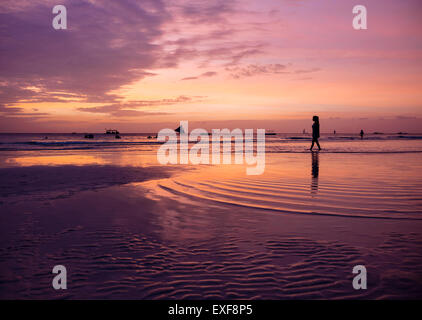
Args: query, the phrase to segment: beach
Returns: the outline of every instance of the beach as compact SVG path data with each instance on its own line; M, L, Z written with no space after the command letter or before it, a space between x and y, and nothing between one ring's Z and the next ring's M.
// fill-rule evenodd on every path
M42 141L42 136L1 136L0 169L1 178L0 189L1 220L0 227L0 298L7 299L326 299L422 299L422 176L422 140L416 137L369 137L365 142L352 135L331 138L327 136L321 138L322 152L307 152L309 139L298 135L278 135L267 138L266 166L264 174L255 176L246 175L245 165L160 165L155 157L158 144L141 135L122 136L122 141L115 142L106 137L89 142L70 136L50 135L48 141ZM66 265L68 275L67 290L54 290L51 284L54 265ZM354 290L352 268L357 265L365 265L368 275L367 290Z

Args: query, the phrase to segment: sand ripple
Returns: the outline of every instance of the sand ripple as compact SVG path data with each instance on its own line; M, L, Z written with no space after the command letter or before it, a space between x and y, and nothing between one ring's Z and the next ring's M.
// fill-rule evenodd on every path
M240 179L214 180L199 181L179 178L162 180L158 185L165 193L177 196L178 200L188 199L202 202L215 203L233 206L251 208L282 213L289 213L353 217L395 219L422 219L422 186L388 185L355 186L351 184L327 183L316 185L315 181L308 183L298 181L292 182L286 181L278 182L244 178Z
M360 253L356 248L337 241L317 241L302 237L292 237L280 236L258 242L254 240L247 241L236 235L215 241L190 241L176 246L147 236L131 233L123 228L108 228L92 231L76 228L72 230L65 230L61 235L37 236L33 234L13 245L0 250L1 264L14 258L16 265L13 274L0 274L1 298L109 298L172 299L243 299L260 298L264 299L323 298L380 298L387 292L391 298L396 293L400 296L416 297L421 295L420 279L417 287L405 273L384 273L380 276L369 276L369 290L357 292L351 289L351 267L364 262ZM416 265L422 266L422 257L411 250L402 253L402 242L415 241L417 235L392 234L378 249L385 254L399 254L410 262L409 274L416 277L413 271ZM49 282L51 278L50 267L55 264L66 264L70 275L68 286L71 290L60 292L53 291ZM73 233L80 244L64 249L49 250L49 254L39 250L57 237L63 237L67 233ZM371 264L371 274L378 274L376 264ZM418 250L422 249L422 242L418 241Z

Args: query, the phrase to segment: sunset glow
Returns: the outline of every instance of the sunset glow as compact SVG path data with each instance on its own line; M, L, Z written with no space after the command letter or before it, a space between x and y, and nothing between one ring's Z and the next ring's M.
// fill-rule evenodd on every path
M398 131L418 131L421 112L421 62L422 55L421 30L417 25L422 17L422 7L419 1L364 1L368 11L368 29L356 31L352 27L354 1L202 1L151 1L106 5L98 1L65 1L69 21L67 30L54 30L51 26L53 1L20 2L18 6L12 1L2 1L0 8L2 14L0 120L1 132L40 132L103 131L104 127L111 126L127 132L153 132L182 120L197 122L205 127L242 125L245 120L251 125L281 132L300 131L313 114L319 114L325 124L324 130L354 131L357 122L371 130Z

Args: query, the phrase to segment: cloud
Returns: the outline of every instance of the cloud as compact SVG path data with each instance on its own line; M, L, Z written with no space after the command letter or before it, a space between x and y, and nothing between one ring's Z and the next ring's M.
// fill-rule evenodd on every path
M317 72L321 70L320 68L312 68L308 69L304 69L296 70L293 72L296 74L305 74L310 73Z
M51 0L16 1L4 0L0 5L0 71L0 104L4 113L14 113L19 112L13 106L18 103L64 102L116 103L123 98L114 92L121 87L156 74L150 70L177 67L181 61L197 59L201 68L214 63L230 66L236 65L245 58L262 53L265 44L252 41L233 41L233 37L238 33L230 19L239 12L237 1L228 1L143 0L102 1L86 0L65 0L60 3L67 7L68 21L68 30L54 30L51 25L53 17L52 9L56 2ZM196 27L187 36L185 26ZM215 76L213 73L203 73L199 77Z
M263 53L263 49L266 45L263 43L255 43L251 44L245 43L238 43L234 42L230 44L218 45L197 53L204 60L200 63L200 67L204 67L208 66L211 62L215 61L219 61L223 65L228 67L238 65L243 59Z
M231 77L237 79L247 77L251 77L259 75L290 74L295 75L302 74L306 74L316 72L322 70L319 68L311 68L305 69L291 70L292 65L291 63L285 64L275 63L277 64L252 64L244 66L235 65L226 67L225 70L229 72ZM303 77L295 80L308 80L313 79L310 77Z
M195 24L219 24L228 22L231 16L236 13L236 9L237 1L216 0L212 1L194 0L190 0L186 1L171 1L170 6L171 10L181 19L186 23Z
M224 40L235 35L236 31L232 29L222 30L219 29L215 30L211 30L206 33L202 33L191 35L193 36L187 37L182 34L179 38L172 40L167 40L162 43L168 46L172 45L185 46L194 46L198 44L202 44L205 42L211 42L217 40Z
M173 66L183 60L195 61L201 69L211 66L231 66L236 65L246 58L264 53L268 44L263 41L255 39L249 36L257 29L256 21L262 22L262 16L259 12L245 11L244 3L237 1L214 0L210 1L196 0L174 0L169 2L168 10L171 14L173 19L166 27L169 31L161 45L169 49L170 54L165 57L168 61L168 65ZM244 37L248 37L246 41Z
M201 75L197 76L190 77L186 77L180 80L194 80L202 78L212 77L217 75L218 73L216 72L211 71L203 73Z
M414 116L408 116L400 115L395 117L397 118L395 119L400 120L414 120L418 118Z
M0 92L0 102L3 106L22 101L27 102L53 102L66 101L66 95L70 95L75 99L91 102L113 102L119 97L109 92L134 81L153 75L147 70L159 66L162 48L152 43L162 36L161 28L167 17L165 6L160 0L106 2L75 0L61 2L67 7L68 17L68 30L56 30L51 27L53 3L36 1L26 2L14 8L0 7L0 49L2 53L0 61ZM36 89L25 89L29 87Z
M168 51L165 56L162 57L161 62L161 67L171 68L176 67L181 61L197 61L199 68L206 68L211 65L216 66L234 66L239 64L243 59L261 54L264 50L265 44L261 43L255 43L251 44L231 42L232 43L221 43L218 41L212 44L198 44L193 46L186 44Z
M170 113L166 112L157 112L143 111L133 110L121 109L110 113L110 115L117 117L134 117L147 116L151 116L166 115Z
M38 112L38 109L32 108L34 109L31 110L35 112L26 112L25 113L24 108L18 107L8 107L2 104L0 104L0 114L9 116L22 117L26 116L39 117L45 116L50 114L43 112ZM0 92L0 97L1 95L1 90Z
M169 114L164 112L143 111L137 110L138 108L180 104L189 103L196 101L199 101L203 97L194 97L180 96L173 99L145 100L137 100L131 101L124 103L116 103L94 107L82 107L75 109L78 111L92 113L108 114L112 116L119 117L129 117L151 115L158 115Z
M291 72L287 71L286 72L287 66L282 64L268 64L264 65L256 64L252 64L242 67L237 66L235 67L227 67L226 69L230 74L233 78L238 79L244 77L250 77L258 75L267 74L287 74Z

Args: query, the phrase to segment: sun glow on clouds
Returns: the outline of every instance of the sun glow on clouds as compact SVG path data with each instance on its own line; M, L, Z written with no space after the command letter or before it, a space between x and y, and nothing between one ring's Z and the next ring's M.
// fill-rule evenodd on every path
M0 5L0 10L4 15L1 25L9 36L1 35L2 58L0 62L0 122L4 131L43 131L44 127L52 131L64 131L71 127L87 129L109 123L132 132L135 124L140 131L148 131L151 123L171 126L181 120L209 121L248 120L263 120L304 119L315 113L330 117L356 118L363 117L399 117L406 126L406 118L422 117L420 86L422 66L421 30L422 6L418 1L380 2L372 0L366 1L368 10L368 30L357 32L351 26L354 1L234 1L122 1L111 3L79 0L63 1L72 17L69 29L62 33L52 30L49 3L33 1L16 6Z

